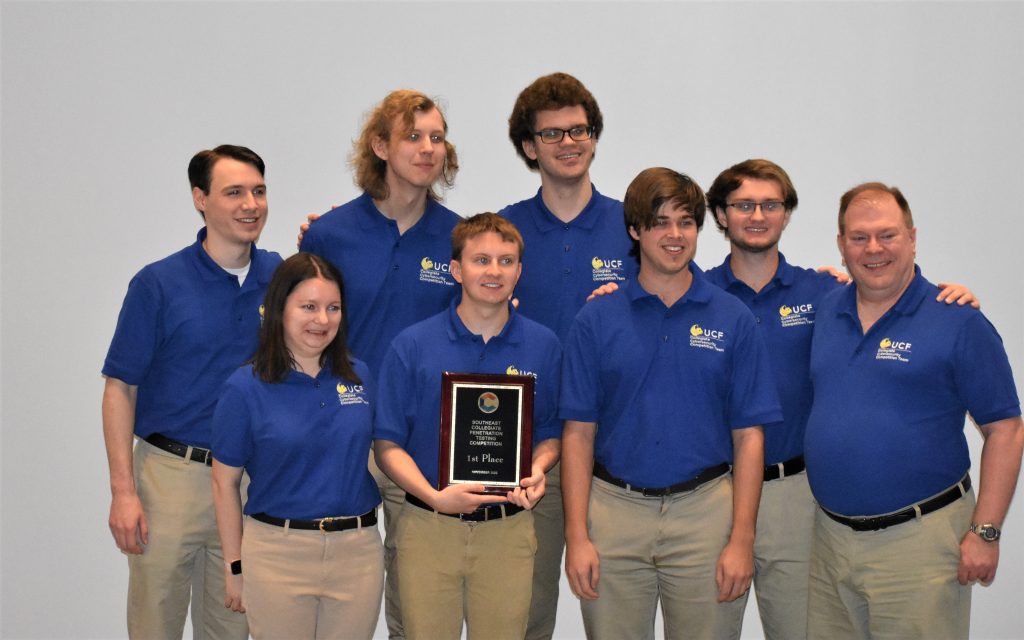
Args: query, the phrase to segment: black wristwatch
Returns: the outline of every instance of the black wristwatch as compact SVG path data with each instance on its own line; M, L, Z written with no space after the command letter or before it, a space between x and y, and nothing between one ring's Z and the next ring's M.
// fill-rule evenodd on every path
M232 575L242 575L242 564L241 559L230 562L229 564Z
M990 543L998 541L1001 536L1001 530L991 523L986 523L980 524L972 523L970 526L970 531L978 535L983 540Z

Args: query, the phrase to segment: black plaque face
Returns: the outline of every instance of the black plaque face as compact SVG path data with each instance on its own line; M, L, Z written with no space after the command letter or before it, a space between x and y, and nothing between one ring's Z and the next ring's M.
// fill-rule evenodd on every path
M452 484L484 484L486 493L504 494L518 486L522 478L529 476L532 460L532 426L534 378L530 376L497 374L465 374L445 372L442 377L441 439L438 490Z

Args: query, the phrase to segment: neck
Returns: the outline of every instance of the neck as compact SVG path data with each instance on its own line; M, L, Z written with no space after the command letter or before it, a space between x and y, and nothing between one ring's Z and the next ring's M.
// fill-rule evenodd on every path
M779 264L779 252L777 246L762 252L752 252L744 250L733 245L730 252L730 267L735 277L747 285L755 292L759 292L770 282L777 272Z
M856 293L857 311L863 332L866 334L875 323L899 301L913 279L913 271L910 276L902 286L894 293L882 293L874 294L858 286Z
M314 378L318 375L321 369L320 360L319 356L300 357L293 355L293 360L295 364L295 369Z
M687 293L692 284L693 276L688 264L681 272L668 274L656 272L645 268L642 262L637 280L645 291L658 297L666 307L670 307Z
M221 267L227 269L238 269L246 266L250 260L250 245L227 241L207 232L209 233L202 243L203 248L213 261Z
M484 305L471 302L464 297L456 309L457 314L470 332L481 336L485 343L500 333L507 323L510 317L510 312L506 303L491 305Z
M374 200L375 207L386 217L395 221L401 234L416 224L422 217L425 212L427 201L427 190L418 188L412 189L401 189L389 183L389 196L384 200Z
M542 185L541 196L544 203L551 212L562 222L571 222L580 214L592 198L593 190L588 171L581 178L570 181L562 181L553 179L541 173Z

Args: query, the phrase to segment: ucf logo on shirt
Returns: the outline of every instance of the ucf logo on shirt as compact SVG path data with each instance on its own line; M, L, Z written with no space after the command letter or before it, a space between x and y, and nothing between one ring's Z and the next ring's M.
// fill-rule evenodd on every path
M521 370L514 365L515 364L510 364L506 370L506 375L524 375L531 376L537 379L537 374L531 371Z
M908 362L911 355L912 344L909 342L885 337L879 343L879 347L876 353L875 360L882 360L904 362Z
M339 382L336 387L339 403L342 406L357 404L361 404L368 405L364 385L346 384Z
M814 324L815 310L813 303L806 304L782 305L779 309L780 326L785 327L807 325Z
M725 340L725 335L724 331L704 328L695 323L689 329L690 336L689 343L691 347L709 349L718 352L724 352Z
M436 260L426 256L421 259L420 264L419 281L450 286L454 286L454 282L449 272L450 263L440 260Z
M621 281L625 280L624 271L623 260L603 258L599 256L594 256L591 261L592 273L593 282L600 282Z

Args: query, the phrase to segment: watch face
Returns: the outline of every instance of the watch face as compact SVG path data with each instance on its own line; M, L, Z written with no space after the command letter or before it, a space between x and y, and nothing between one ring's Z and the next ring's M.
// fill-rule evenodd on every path
M1001 534L1000 530L989 524L983 525L975 525L972 527L982 539L988 542L993 542L998 540Z

